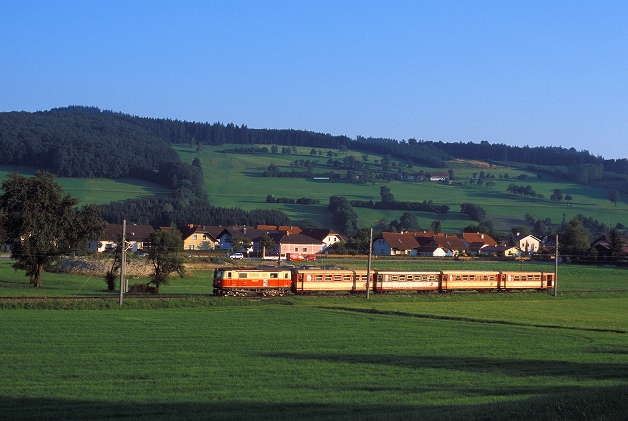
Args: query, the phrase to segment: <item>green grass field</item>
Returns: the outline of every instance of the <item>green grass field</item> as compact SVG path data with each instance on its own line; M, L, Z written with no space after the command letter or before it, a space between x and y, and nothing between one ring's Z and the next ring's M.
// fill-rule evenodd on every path
M508 231L512 225L525 224L524 217L527 212L537 219L551 218L553 224L559 224L565 215L566 221L578 214L592 217L611 226L620 223L627 225L625 200L615 206L607 198L607 190L557 181L547 176L539 181L536 174L511 168L482 168L463 161L457 161L450 164L460 185L447 185L431 182L401 182L397 181L386 183L398 201L416 201L431 200L437 204L447 204L451 209L445 216L427 212L414 212L421 226L427 228L434 219L441 219L444 231L459 232L464 226L476 223L460 213L460 204L466 202L479 204L484 208L497 229ZM258 208L283 210L292 219L296 221L306 218L315 220L326 226L331 226L331 220L326 208L330 195L344 196L351 200L380 200L379 188L384 184L355 185L333 180L313 180L286 178L265 178L260 176L272 162L283 171L291 171L289 164L296 159L317 160L324 165L327 161L326 150L322 150L323 155L314 157L309 155L311 148L297 148L299 155L269 154L226 154L218 152L230 146L211 147L207 146L198 154L194 148L184 145L174 145L175 149L184 161L190 162L198 156L204 169L205 187L211 203L216 206L239 207L248 210ZM390 210L385 211L356 208L361 227L370 227L399 218L404 211ZM320 200L320 204L311 206L292 204L268 204L265 200L270 193L278 197L307 197ZM510 183L518 185L530 185L537 192L545 195L544 199L526 198L509 194L505 191ZM467 183L473 172L480 172L495 175L496 185L490 188ZM571 203L553 203L549 198L554 189L561 189L565 195L569 194L574 198ZM518 181L512 179L521 174L528 174L528 180ZM369 162L372 166L374 160L381 160L381 156L369 154ZM444 170L414 166L413 171ZM360 161L362 153L358 151L347 152ZM499 176L507 173L511 179L500 181Z
M0 299L0 358L0 420L120 420L243 420L415 420L622 420L628 410L628 294L603 291L626 289L625 269L563 265L559 268L560 296L535 292L496 294L459 293L449 294L372 294L368 301L364 295L292 296L261 300L201 296L211 293L211 270L197 269L161 288L162 294L191 296L179 299L126 297L123 307L117 305L117 292L106 292L102 277L44 273L42 289L31 288L22 272L14 272L8 260L0 261L0 296L5 297L57 297L50 300ZM372 267L414 268L418 262L377 260ZM424 269L471 263L421 262ZM352 267L363 267L363 259L334 261ZM522 268L550 270L554 266L524 263ZM508 264L485 262L473 266L482 269Z
M60 419L69 420L181 420L185 419L334 420L483 420L494 419L619 420L628 412L628 359L625 334L589 329L602 323L606 314L578 321L570 328L500 324L501 318L478 321L416 317L423 310L421 303L399 302L407 311L396 314L389 310L390 303L370 303L378 311L343 308L360 298L291 299L251 302L244 306L233 300L222 300L222 306L153 310L2 310L2 362L0 366L0 413L3 419L20 420ZM577 311L581 308L549 307L550 313ZM510 311L519 312L519 300L509 304ZM457 307L463 309L475 302L459 301ZM547 314L530 321L547 322Z
M61 177L55 179L63 189L64 193L69 194L80 201L80 204L86 204L91 203L100 205L131 198L137 198L145 196L161 195L168 194L170 190L157 184L135 179L115 179L89 178L67 178ZM24 176L30 176L34 175L36 170L31 167L2 165L0 168L0 180L4 179L8 173L16 172Z

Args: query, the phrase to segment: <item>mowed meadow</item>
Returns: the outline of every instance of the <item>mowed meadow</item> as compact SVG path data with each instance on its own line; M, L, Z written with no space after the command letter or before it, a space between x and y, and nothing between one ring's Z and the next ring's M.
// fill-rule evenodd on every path
M625 269L560 265L558 297L546 292L418 294L353 295L291 296L259 300L205 296L211 293L211 267L189 260L187 277L173 279L161 289L161 297L142 299L127 295L121 308L117 303L117 293L107 293L102 277L44 273L42 289L26 300L15 298L30 289L23 273L13 272L8 261L0 262L1 313L0 418L15 420L114 420L252 419L261 420L488 420L492 419L535 420L620 420L628 413L628 307ZM414 266L418 263L376 260L373 267ZM554 266L523 263L523 269L552 270ZM359 259L325 263L359 267Z

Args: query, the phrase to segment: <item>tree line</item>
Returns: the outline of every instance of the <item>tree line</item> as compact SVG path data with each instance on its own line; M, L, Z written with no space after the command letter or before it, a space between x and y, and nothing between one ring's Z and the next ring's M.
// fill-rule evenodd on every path
M185 143L198 146L231 144L254 145L272 145L271 150L277 151L277 145L285 145L287 151L296 146L339 150L356 149L395 157L430 167L444 168L446 160L453 158L486 160L496 162L523 164L537 171L543 166L543 171L583 184L600 179L604 171L624 176L628 175L628 159L606 159L573 148L514 146L485 142L448 143L411 139L398 141L393 139L356 137L355 141L348 137L293 129L252 129L244 125L191 122L167 119L144 118L90 107L70 106L37 113L18 112L0 113L0 163L38 166L62 176L111 178L134 175L136 169L155 169L161 161L177 161L176 153L164 144ZM261 153L257 147L250 153ZM242 151L251 147L244 145Z

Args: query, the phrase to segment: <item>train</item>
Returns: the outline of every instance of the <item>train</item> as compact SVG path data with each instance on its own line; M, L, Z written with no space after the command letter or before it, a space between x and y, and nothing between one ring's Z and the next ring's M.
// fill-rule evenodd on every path
M365 293L367 288L375 293L383 293L399 291L413 292L494 291L535 290L542 291L553 288L555 274L551 272L529 271L520 271L436 270L429 271L393 270L372 270L369 275L367 270L353 270L334 267L275 267L245 268L223 267L214 270L213 294L217 296L281 296L289 294L338 293Z

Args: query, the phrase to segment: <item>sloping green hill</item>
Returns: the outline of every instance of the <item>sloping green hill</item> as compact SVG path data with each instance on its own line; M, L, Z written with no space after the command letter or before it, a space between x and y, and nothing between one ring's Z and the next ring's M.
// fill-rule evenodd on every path
M197 157L201 162L205 178L205 187L211 203L216 206L239 207L248 210L258 208L283 210L295 221L310 218L326 226L331 226L330 215L326 208L330 195L344 196L351 200L380 200L380 186L387 185L398 201L432 201L436 204L444 204L450 207L449 213L443 215L427 212L413 212L423 228L427 229L432 221L437 219L442 221L443 230L460 232L465 226L476 223L460 212L460 205L465 202L478 204L486 210L496 229L507 231L514 225L526 225L525 216L527 212L535 219L551 219L552 224L560 224L563 219L569 220L579 214L596 219L601 223L614 226L618 223L628 224L626 216L627 205L623 200L614 206L607 198L608 190L559 181L548 176L506 167L496 167L480 162L457 160L448 162L448 167L454 171L456 184L446 184L425 181L417 182L392 181L385 183L350 184L340 180L317 180L298 178L264 178L262 174L272 162L283 171L289 171L293 168L290 164L296 160L319 160L319 165L315 172L330 171L325 166L327 149L322 150L323 156L310 156L311 148L297 148L297 154L242 154L222 153L229 145L214 147L206 146L198 153L196 148L185 145L174 145L183 162L190 162ZM363 227L373 226L399 218L403 211L354 208L359 216L359 224ZM277 197L301 198L306 197L321 200L319 205L306 205L275 203L266 203L266 197L271 194ZM529 185L539 194L545 195L542 199L513 195L506 191L511 183L525 186ZM476 178L480 172L496 178L485 178L496 183L491 187L468 182L476 172ZM561 189L564 195L570 194L573 199L569 202L552 202L550 197L555 189ZM382 156L368 153L368 162L375 170L379 165L375 161L381 162ZM351 155L360 160L364 152L348 151L343 155L336 150L340 157ZM421 168L414 166L410 171L443 171L443 169ZM521 175L527 176L526 180L516 180Z

